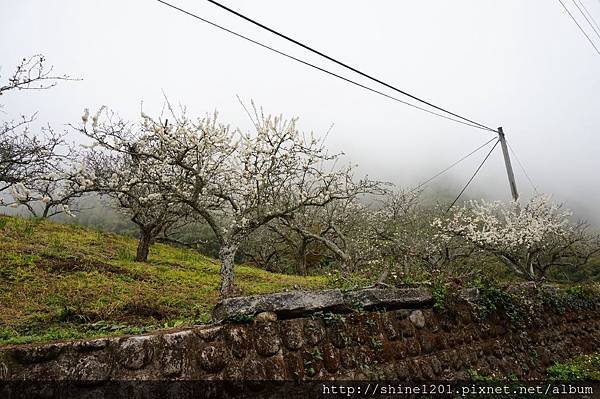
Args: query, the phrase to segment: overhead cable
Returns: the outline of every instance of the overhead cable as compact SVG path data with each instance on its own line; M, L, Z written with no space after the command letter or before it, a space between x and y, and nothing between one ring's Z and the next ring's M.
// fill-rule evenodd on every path
M455 162L450 165L433 176L420 184L408 192L411 193L416 191L441 175L448 171L452 168L468 158L480 150L488 145L493 141L498 139L495 137L485 143L481 145Z
M402 94L428 106L480 127L486 130L495 132L497 131L483 124L462 116L434 104L400 89L351 66L309 46L284 34L277 31L259 22L236 11L214 0L206 0L211 3L259 27L314 53L369 79L397 92Z
M590 17L593 21L593 18L587 9L581 1L582 0L576 0L578 1L572 0L574 4L592 29L598 38L600 39L600 33L596 23L594 19L594 24L591 22ZM584 10L585 8L585 14L582 8L582 6ZM593 25L596 24L596 26ZM579 4L576 3L578 2ZM589 14L589 19L588 17Z
M564 9L577 26L579 29L587 39L592 46L598 54L599 55L600 55L600 51L586 32L581 26L574 16L572 14L565 5L562 0L558 0Z
M536 186L533 182L529 175L526 171L524 167L516 153L513 149L511 145L507 142L509 149L515 158L525 176L529 182L533 189L536 194L540 194L539 193Z
M492 148L488 153L466 184L455 199L448 208L447 212L452 208L470 184L478 173L489 157L500 141L499 139L498 139Z
M156 0L160 3L208 24L245 40L283 56L320 71L354 85L387 98L414 108L445 119L471 127L486 131L490 131L497 132L489 128L474 124L433 111L408 102L387 94L381 91L377 90L328 70L279 50L250 38L209 20L162 0Z

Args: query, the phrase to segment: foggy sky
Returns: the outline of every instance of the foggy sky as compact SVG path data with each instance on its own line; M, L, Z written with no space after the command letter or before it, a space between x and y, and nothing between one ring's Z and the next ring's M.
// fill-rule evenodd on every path
M159 113L165 92L170 101L186 105L190 114L200 116L218 109L221 120L249 130L251 123L235 96L262 106L267 112L299 117L302 129L322 135L334 124L327 141L332 150L342 151L372 177L407 185L421 182L494 136L488 133L438 118L363 90L245 42L151 0L54 0L0 0L0 72L5 80L21 58L42 52L56 71L84 79L77 82L62 82L51 90L40 92L9 92L0 98L3 120L38 111L37 124L49 123L58 129L66 129L65 124L79 122L84 107L94 110L105 104L129 120L137 120L142 102L145 113ZM596 223L600 223L600 189L597 174L600 169L600 58L557 1L541 0L382 1L374 2L339 0L320 1L222 0L227 5L411 93L494 128L502 125L507 137L537 187ZM230 15L203 0L171 0L175 4L239 32L376 88L373 84ZM472 198L510 199L510 192L499 146L465 194ZM439 184L450 193L458 193L486 153L482 151L451 171ZM525 197L531 194L531 186L513 158L518 187ZM600 21L600 1L583 0L596 19Z

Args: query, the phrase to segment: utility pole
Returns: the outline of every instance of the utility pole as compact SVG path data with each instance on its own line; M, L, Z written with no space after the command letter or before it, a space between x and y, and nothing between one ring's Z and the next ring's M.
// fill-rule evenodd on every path
M516 184L513 171L506 141L502 126L497 129L498 132L499 140L502 148L504 159L508 177L510 187L512 196L514 201L517 201L519 197L517 190Z

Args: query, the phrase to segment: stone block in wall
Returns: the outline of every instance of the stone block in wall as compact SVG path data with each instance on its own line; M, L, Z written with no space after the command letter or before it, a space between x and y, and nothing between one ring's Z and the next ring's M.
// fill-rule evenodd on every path
M409 319L412 324L416 327L420 329L425 327L426 322L424 313L420 310L415 310L409 315Z
M357 367L357 363L356 354L353 348L343 348L345 349L340 349L340 359L342 367L348 370L353 369Z
M305 374L304 371L304 364L302 354L298 352L293 353L287 353L284 358L286 365L287 375L289 379L295 380L299 380L303 379Z
M110 339L104 338L89 340L75 342L73 345L74 349L80 352L96 351L105 348L108 344Z
M303 333L303 327L304 329L303 321L300 319L281 320L280 327L280 333L282 342L285 347L290 350L296 350L300 349L303 345L304 338Z
M358 345L368 344L376 332L377 321L371 314L355 314L349 316L347 319L351 328L347 328L346 331L350 337L353 344L360 344Z
M195 350L197 337L191 329L165 334L162 337L164 343L159 360L161 375L170 378L183 376L188 378L191 374L191 370L190 357L188 353Z
M264 364L263 360L249 359L243 363L243 371L244 379L252 381L262 380L266 379L266 373Z
M350 335L347 330L348 328L345 324L338 323L327 327L327 333L329 341L337 348L343 348L351 344L352 340Z
M242 358L246 356L252 347L253 338L251 334L249 326L239 325L233 325L224 332L225 340L229 347L233 356L237 358Z
M304 370L304 374L309 377L314 377L320 372L323 367L323 362L322 364L323 357L321 351L319 347L315 347L311 348L306 348L301 352L301 356L303 364Z
M381 371L383 379L389 381L394 381L398 379L397 377L396 370L393 364L394 363L390 363L386 364L381 367Z
M389 312L381 314L381 319L380 321L382 330L388 340L395 340L401 337L397 327L398 326L398 322L395 316Z
M401 337L404 338L413 337L415 334L415 328L413 324L407 319L404 319L399 321L398 328Z
M407 356L418 356L421 352L421 346L419 340L415 337L411 338L408 338L405 342Z
M267 380L274 381L280 381L288 379L286 363L283 356L280 353L279 355L273 356L265 360L264 364L265 368L265 375Z
M108 359L100 359L94 355L89 355L79 359L72 371L70 379L77 381L105 381L109 379L112 371L112 362Z
M331 343L325 343L321 348L322 356L323 360L323 364L326 370L330 373L336 373L340 366L340 354L339 349L335 348Z
M414 359L410 360L409 359L406 363L408 371L408 379L411 381L419 382L423 380L423 376L420 365L418 360Z
M422 309L422 312L425 319L425 325L427 329L431 332L435 333L439 331L440 329L439 319L437 313L432 310L434 309Z
M389 343L389 348L392 353L395 360L402 360L406 358L408 354L406 346L406 342L402 341L392 341L390 342Z
M379 357L383 364L384 363L393 363L393 362L396 357L396 345L398 341L390 341L384 340L379 354Z
M238 361L239 362L230 362L226 367L222 374L224 380L233 381L238 381L243 380L244 374L243 363Z
M312 312L332 310L345 308L344 297L339 289L328 290L312 292L310 291L294 291L270 294L241 297L227 298L220 300L213 310L213 318L220 321L241 315L254 315L263 312L274 312L277 316L286 317L301 316Z
M449 347L447 338L447 334L443 333L442 333L435 335L434 346L435 350L437 351L441 351L446 349Z
M443 367L440 361L436 356L432 356L429 360L433 371L436 376L441 376L443 369Z
M435 347L435 338L432 334L426 333L427 334L422 334L420 337L420 343L421 349L423 354L428 354L434 351Z
M389 309L424 306L433 302L430 290L423 288L369 288L350 291L344 294L345 301L348 305L367 309L375 307L385 308Z
M396 375L399 381L407 381L410 377L410 370L408 365L408 361L400 361L395 364L395 369Z
M198 327L194 329L195 334L199 336L204 341L210 342L216 339L220 334L224 326L218 325L216 326L204 326Z
M54 359L58 357L64 349L66 345L61 343L57 344L52 344L39 347L30 346L14 349L13 355L16 361L22 364L30 364L46 362Z
M206 345L200 352L197 359L200 367L210 373L216 373L223 369L226 365L231 360L228 355L228 352L225 346L222 342L217 342Z
M261 355L266 357L274 355L280 351L281 343L279 336L278 323L268 322L270 323L262 323L255 325L255 351Z
M325 335L325 330L323 325L321 321L317 319L307 319L304 325L304 332L305 346L312 346L316 345L321 342Z
M431 362L429 358L423 358L417 361L421 370L421 373L426 380L431 381L435 381L436 379L436 374L433 369Z
M152 359L154 351L154 344L157 339L156 336L148 335L146 336L136 336L124 338L120 343L118 354L120 364L127 369L134 370L140 369L147 365Z

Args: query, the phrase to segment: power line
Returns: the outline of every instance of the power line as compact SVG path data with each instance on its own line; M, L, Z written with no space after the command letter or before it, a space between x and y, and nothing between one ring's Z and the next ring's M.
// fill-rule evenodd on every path
M499 139L498 139L492 148L488 153L476 170L474 174L471 177L463 188L455 199L448 208L447 211L451 209L461 196L473 180L482 167L489 157L500 141Z
M584 12L580 6L579 6L575 0L572 0L574 4L584 18L592 29L598 38L600 38L600 34L596 28L592 23L588 17ZM580 0L578 0L579 4L583 5Z
M433 180L443 174L469 157L488 145L493 141L498 139L495 137L485 143L461 158L433 176L408 192L411 193L426 185Z
M398 102L411 107L428 113L445 119L471 127L487 131L491 129L457 119L419 106L405 101L372 88L350 79L303 60L250 38L218 24L162 0L156 0L169 7L233 35L295 61L340 79L356 86Z
M525 176L529 182L533 189L536 194L540 194L539 193L536 186L533 182L529 175L526 171L524 167L516 153L513 149L511 145L507 142L509 149L515 158Z
M465 117L433 104L430 102L420 98L383 81L357 69L328 55L290 37L271 28L232 9L213 0L206 0L211 3L243 19L299 46L329 60L354 72L373 81L431 107L468 122L490 131L496 132L496 130L485 125Z
M582 1L580 1L581 6L582 6L590 18L594 23L594 24L599 32L600 30L600 26L595 19L591 13Z
M600 55L600 51L588 35L568 9L565 5L562 0L558 0L567 13L578 27L598 54Z

